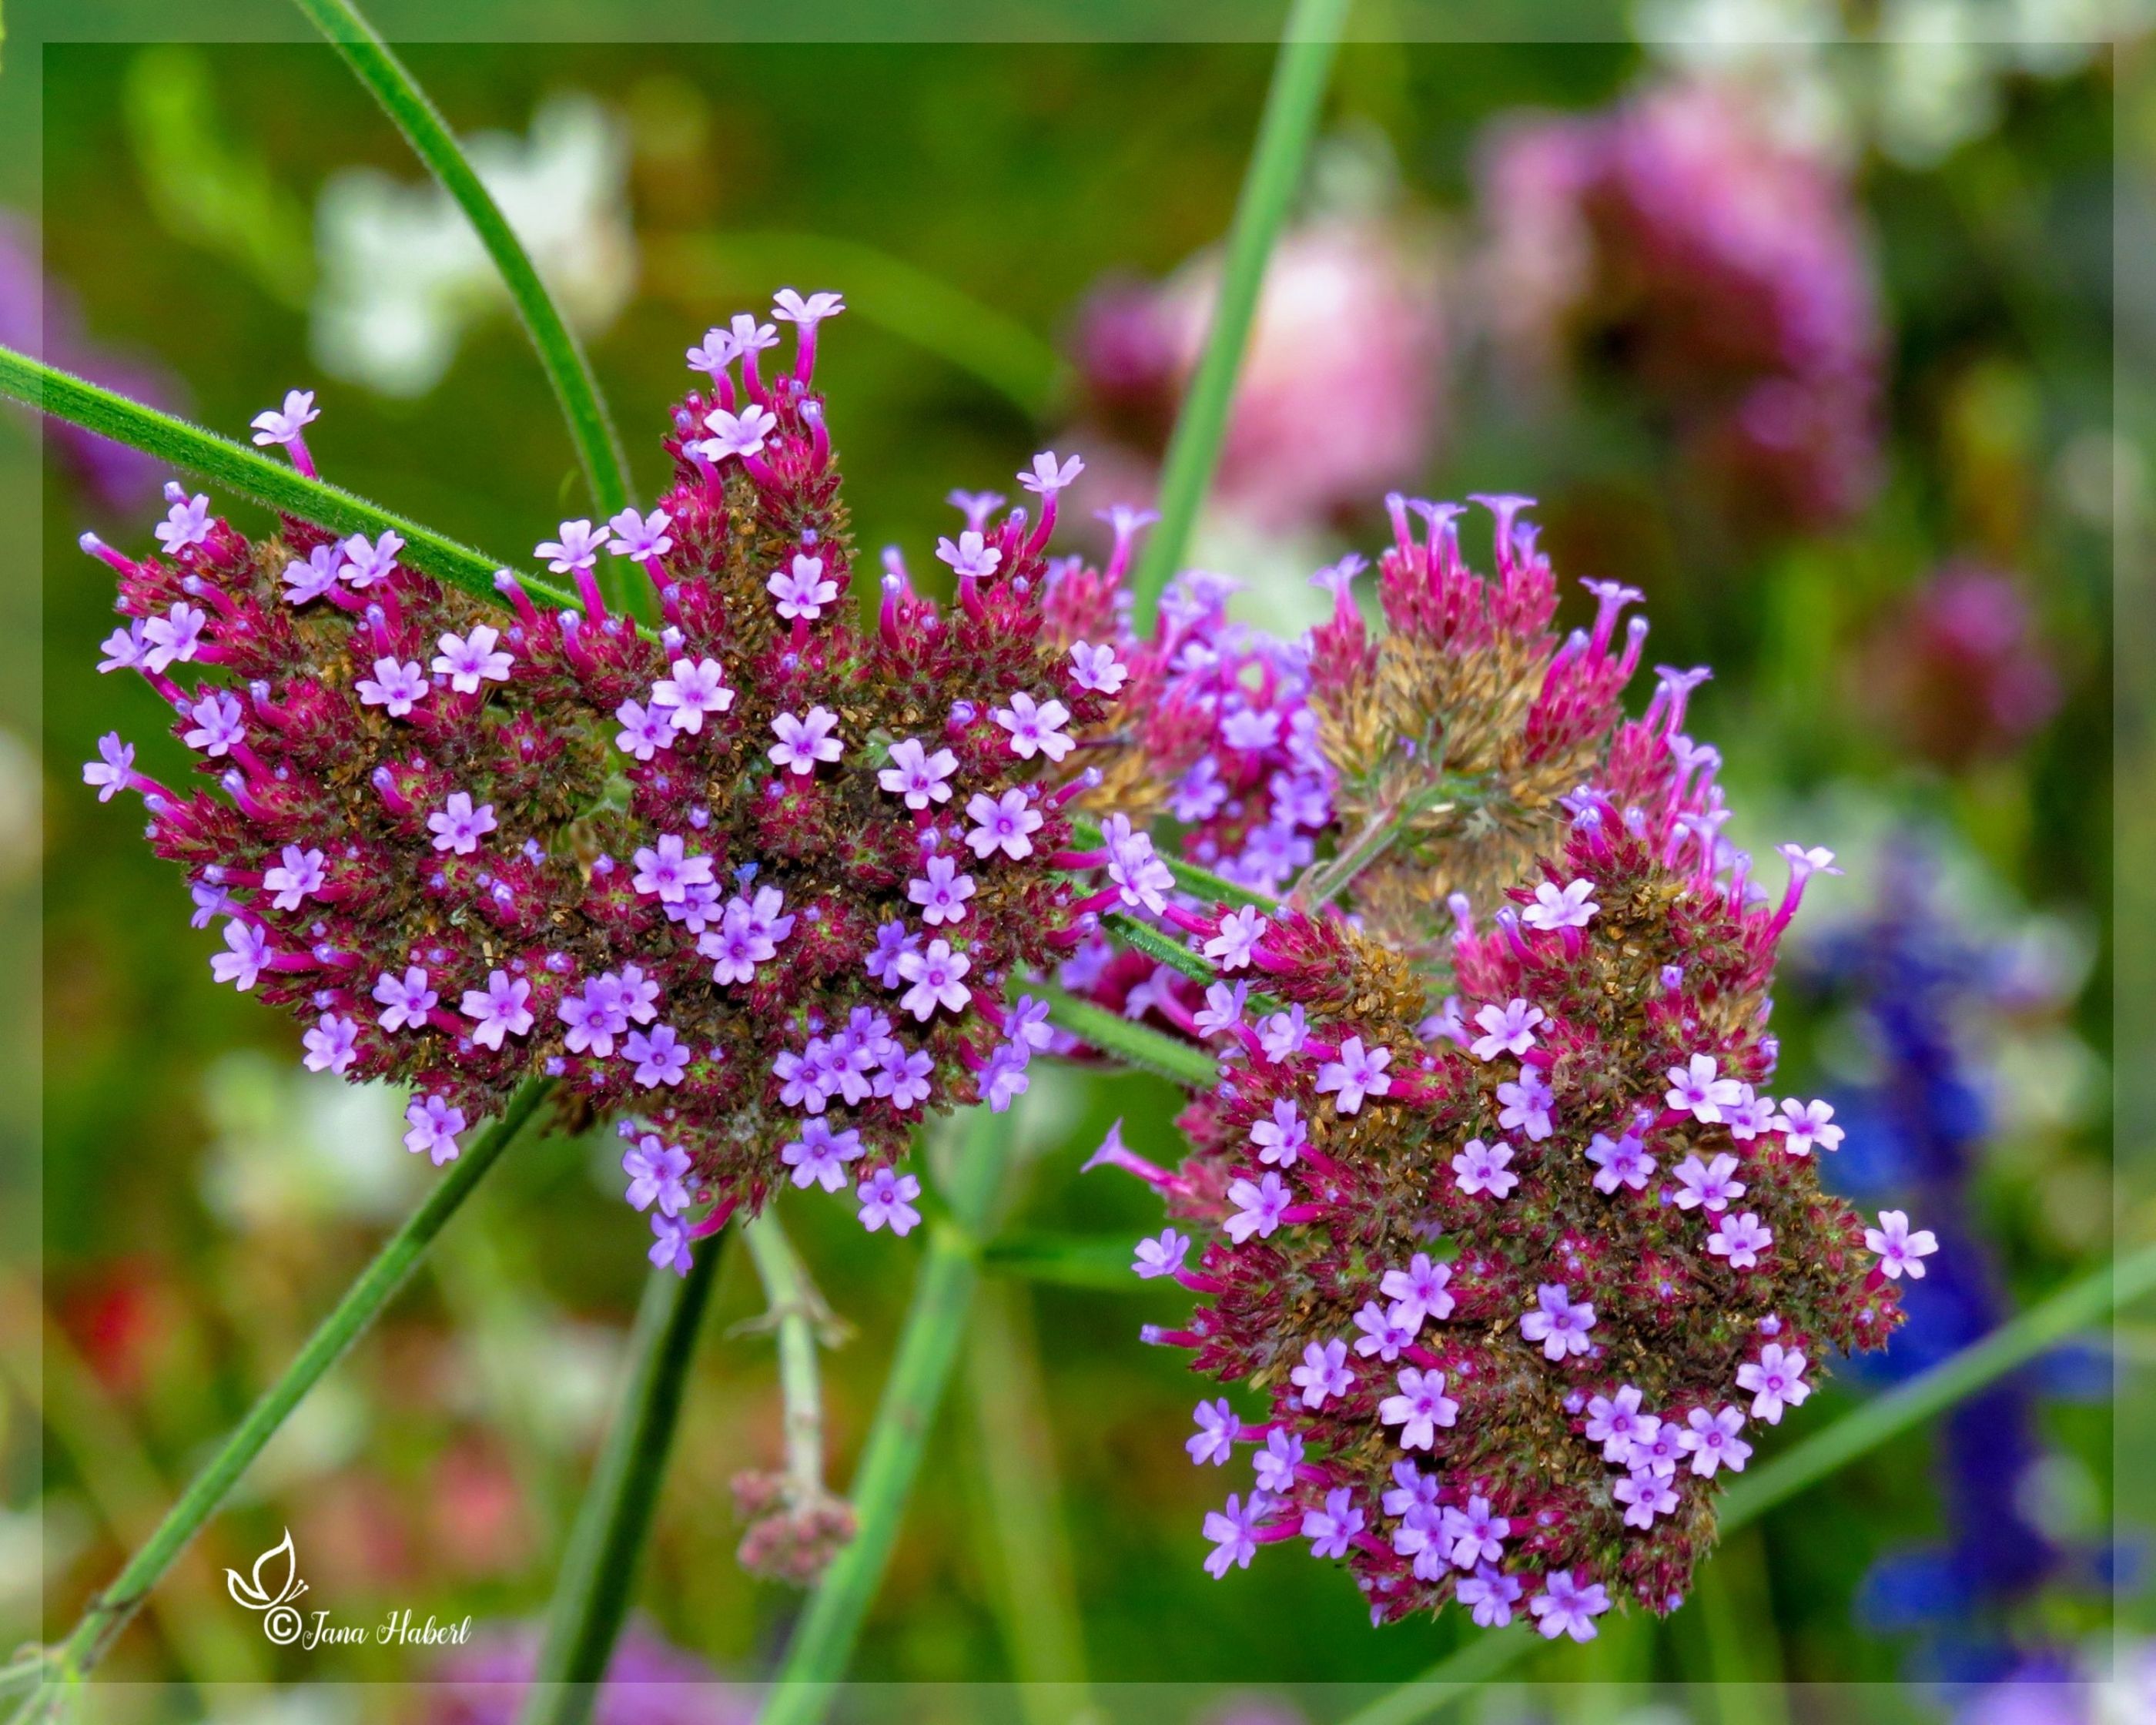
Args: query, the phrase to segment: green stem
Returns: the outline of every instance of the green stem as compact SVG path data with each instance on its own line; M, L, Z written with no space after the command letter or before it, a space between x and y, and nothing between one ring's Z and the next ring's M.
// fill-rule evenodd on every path
M754 1327L768 1327L777 1333L787 1486L788 1500L798 1507L812 1507L828 1497L823 1475L823 1414L817 1353L819 1329L833 1330L835 1324L779 1223L774 1207L747 1223L742 1231L767 1297L767 1316Z
M708 1241L699 1250L685 1276L664 1266L650 1272L630 1337L631 1376L578 1512L558 1573L538 1662L521 1717L526 1725L584 1725L632 1599L639 1563L662 1483L702 1317L708 1306L722 1241Z
M1003 1235L985 1246L981 1256L987 1268L1043 1284L1118 1293L1144 1291L1148 1284L1132 1272L1132 1245L1122 1238L1024 1233Z
M1103 924L1132 949L1190 979L1206 985L1223 980L1222 975L1207 959L1147 924L1122 911L1109 911L1102 919Z
M1299 885L1293 896L1314 909L1332 902L1389 848L1400 830L1400 816L1396 810L1389 809L1373 818L1349 843L1332 858L1312 869L1306 881Z
M1049 1003L1050 1021L1103 1052L1193 1089L1209 1090L1217 1081L1217 1070L1212 1058L1195 1045L1173 1038L1076 997L1052 984L1035 983L1027 990Z
M1348 0L1294 0L1232 223L1207 343L1187 393L1163 463L1159 506L1161 519L1144 542L1133 581L1133 628L1142 636L1152 628L1158 599L1177 568L1218 463L1240 363L1261 290L1267 259L1301 180Z
M1163 850L1157 853L1158 859L1183 889L1204 900L1256 907L1270 914L1279 913L1285 907L1279 899L1236 883L1213 871L1180 859ZM1099 828L1081 817L1072 818L1073 839L1081 850L1096 851L1105 847L1106 839Z
M1722 1499L1718 1520L1724 1538L1896 1436L1915 1428L2112 1312L2156 1291L2156 1243L2144 1245L2069 1285L1937 1366L1858 1408L1736 1481ZM1482 1633L1413 1680L1349 1716L1341 1725L1409 1725L1468 1695L1526 1654L1537 1640L1517 1620L1509 1630Z
M347 63L470 222L507 290L560 405L597 511L603 519L628 506L631 500L625 456L583 350L546 288L523 245L461 149L443 116L378 33L349 0L295 0L295 3ZM630 583L625 558L612 573L610 600L619 604L639 598L642 583Z
M341 489L300 475L284 461L118 394L6 347L0 347L0 394L151 455L279 511L341 533L395 531L407 542L399 559L491 603L504 603L492 583L503 562ZM517 579L533 599L559 608L575 608L575 596L542 577L519 572Z
M223 1500L276 1430L394 1295L424 1251L536 1113L552 1087L551 1080L527 1081L511 1096L505 1110L459 1157L316 1328L293 1362L259 1399L152 1533L49 1656L49 1668L62 1684L75 1683L101 1656L181 1552Z
M933 1222L889 1377L855 1478L851 1496L857 1517L856 1536L825 1572L798 1623L761 1715L760 1725L817 1725L827 1710L890 1561L906 1502L959 1350L978 1277L978 1234L987 1224L1007 1162L1010 1117L981 1109L957 1124L957 1148L944 1187L950 1213Z
M977 1509L970 1517L986 1568L994 1578L998 1613L1023 1716L1029 1725L1071 1725L1074 1717L1090 1713L1081 1623L1059 1485L1054 1430L1041 1374L1040 1352L1029 1291L1024 1285L992 1277L980 1290L968 1350L968 1379L975 1419Z

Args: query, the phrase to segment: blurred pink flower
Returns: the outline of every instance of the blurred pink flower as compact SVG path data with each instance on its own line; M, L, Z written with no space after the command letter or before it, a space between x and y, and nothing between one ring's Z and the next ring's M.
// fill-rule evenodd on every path
M624 1629L613 1653L592 1714L596 1725L749 1725L756 1712L752 1696L728 1686L712 1668L636 1625ZM520 1628L485 1635L444 1658L425 1690L424 1718L429 1725L509 1725L517 1716L539 1657L539 1635L536 1628Z
M2061 697L2060 678L2026 598L2014 576L1968 558L1945 562L1878 624L1864 658L1864 683L1910 747L1938 765L1952 769L2012 752L2041 729L2056 711Z
M1686 452L1730 511L1753 526L1821 527L1845 519L1866 504L1877 484L1880 371L1885 344L1870 249L1845 177L1826 160L1770 136L1730 95L1704 81L1657 86L1595 116L1515 117L1498 123L1484 146L1481 196L1486 239L1479 280L1484 314L1502 351L1545 388L1590 381L1615 384L1667 418Z
M65 285L39 272L36 240L28 224L10 213L0 212L0 341L150 405L174 410L186 406L185 388L169 371L156 362L121 353L92 341L84 326L80 304ZM152 457L54 418L43 423L46 435L80 485L116 513L141 508L155 498L166 471Z
M1270 264L1245 361L1214 491L1224 504L1263 527L1286 528L1326 520L1389 488L1410 483L1424 467L1438 432L1446 347L1435 254L1399 223L1333 217L1310 223L1283 238ZM1207 252L1161 284L1111 280L1096 288L1080 311L1073 346L1092 429L1125 447L1143 466L1089 449L1089 462L1125 473L1147 492L1183 391L1201 355L1218 290L1219 258Z

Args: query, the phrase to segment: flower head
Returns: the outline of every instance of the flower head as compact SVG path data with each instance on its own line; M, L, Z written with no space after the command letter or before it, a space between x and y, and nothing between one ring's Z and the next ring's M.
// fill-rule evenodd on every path
M1265 659L1215 624L1222 589L1194 578L1163 598L1167 646L1116 639L1161 744L1146 760L1158 808L1175 819L1186 860L1270 894L1274 903L1218 903L1160 882L1157 899L1098 897L1180 934L1214 978L1127 958L1066 968L1101 1001L1207 1034L1245 971L1256 1023L1235 1027L1184 1118L1194 1146L1180 1172L1152 1171L1191 1244L1192 1321L1153 1338L1191 1348L1209 1373L1270 1395L1270 1428L1302 1445L1296 1468L1262 1464L1263 1530L1327 1526L1327 1494L1347 1486L1367 1522L1341 1554L1382 1619L1458 1601L1489 1625L1528 1609L1556 1635L1584 1633L1620 1594L1661 1613L1686 1589L1705 1502L1744 1456L1717 1410L1751 1381L1765 1331L1730 1318L1731 1308L1775 1313L1777 1345L1807 1354L1878 1346L1900 1317L1891 1280L1847 1250L1861 1224L1827 1193L1758 1086L1774 1067L1768 988L1789 908L1763 896L1726 839L1717 757L1683 730L1698 672L1666 670L1636 718L1620 699L1644 637L1621 619L1635 592L1594 583L1592 621L1573 634L1556 627L1557 585L1518 497L1492 497L1498 572L1486 580L1467 567L1450 506L1392 500L1397 536L1378 570L1383 635L1351 599L1293 660ZM1122 818L1101 822L1113 887L1158 859ZM1424 1502L1394 1476L1403 1452L1427 1459L1444 1498ZM1291 848L1303 833L1357 864L1351 880ZM1070 636L1098 641L1094 614L1073 605ZM1399 828L1374 860L1356 847L1391 823ZM1261 698L1301 679L1304 705ZM1504 818L1457 818L1464 802Z
M476 597L401 560L403 538L286 520L278 539L254 546L200 497L174 490L151 559L96 550L120 577L120 618L102 664L162 684L188 669L177 731L203 769L201 787L167 792L140 773L128 743L108 737L85 773L93 793L144 797L152 848L184 868L218 978L295 1014L311 1069L412 1088L416 1143L435 1154L499 1113L525 1079L551 1077L573 1107L611 1115L664 1147L653 1260L685 1270L691 1244L811 1163L817 1189L834 1163L878 1229L908 1229L917 1191L899 1168L928 1108L1012 1099L1049 1034L1041 1008L1005 1005L1006 981L1052 972L1085 932L1068 797L1032 769L1112 726L1113 690L1075 685L1045 552L1024 534L986 536L997 578L979 616L909 593L865 629L847 598L851 544L824 410L806 363L812 333L841 303L805 290L708 335L690 359L705 374L669 418L670 470L649 506L563 522L536 548L542 567L575 578L583 604L557 611L557 586L504 574ZM597 603L599 554L629 560L653 583L661 618L647 629ZM299 392L254 428L301 465L313 402ZM1025 692L1038 732L1030 768L987 716ZM785 322L800 336L792 377L755 372ZM879 777L896 762L916 815L896 821Z

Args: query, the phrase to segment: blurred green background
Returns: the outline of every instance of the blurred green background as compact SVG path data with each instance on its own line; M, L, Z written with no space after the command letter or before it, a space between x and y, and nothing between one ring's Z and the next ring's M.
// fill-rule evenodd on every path
M1688 495L1667 443L1620 398L1527 403L1476 331L1474 167L1492 120L1520 109L1597 110L1669 69L1682 53L1625 44L1349 44L1342 49L1307 217L1348 212L1413 236L1446 353L1416 489L1524 491L1543 498L1547 542L1565 575L1620 576L1646 592L1650 659L1712 662L1693 732L1721 746L1745 843L1801 836L1851 854L1805 916L1847 927L1872 903L1888 834L1917 834L1948 883L1936 914L1978 945L2048 952L2045 987L1970 1006L1954 1026L1969 1067L1990 1090L1969 1198L2009 1287L2038 1293L2107 1255L2112 510L2138 483L2112 433L2113 150L2156 151L2142 51L2001 59L1915 142L1880 118L1921 100L1871 45L1804 56L1803 75L1853 97L1835 145L1872 248L1887 333L1883 485L1845 525L1763 536L1726 531ZM461 131L507 134L528 173L539 250L583 322L647 492L661 475L655 435L684 382L680 356L713 322L787 285L846 290L819 357L859 536L907 547L918 569L954 487L1007 485L1029 456L1090 419L1075 335L1089 290L1116 275L1158 280L1215 241L1227 222L1270 62L1260 44L412 46L410 67ZM396 1144L398 1106L300 1073L289 1028L208 976L211 936L188 929L186 892L78 782L100 732L117 726L170 770L180 749L134 681L95 676L95 643L110 627L109 583L73 546L85 525L131 548L162 506L101 500L94 470L48 445L42 757L9 769L18 803L44 788L43 852L11 836L18 880L43 865L45 1074L41 1291L5 1291L11 1343L45 1346L41 1406L12 1402L4 1615L59 1632L425 1183ZM556 409L520 331L469 271L458 272L415 164L333 55L315 46L52 46L46 56L42 271L85 348L127 361L200 422L232 434L290 387L317 387L325 475L457 536L512 555L586 508ZM384 1322L280 1439L112 1661L137 1678L417 1678L427 1663L395 1648L277 1653L221 1585L290 1527L316 1604L373 1622L388 1609L527 1620L542 1606L644 1269L640 1221L615 1197L610 1140L524 1148L492 1180ZM1174 1290L1112 1277L1098 1291L997 1279L855 1666L869 1679L1002 1679L1043 1620L1068 1627L1101 1681L1377 1682L1414 1673L1455 1643L1452 1622L1368 1629L1358 1595L1328 1567L1281 1555L1213 1583L1200 1570L1202 1512L1227 1488L1181 1451L1200 1385L1137 1328L1183 1309ZM1938 1535L1932 1435L1912 1435L1768 1518L1718 1558L1699 1602L1548 1667L1564 1675L1883 1681L1920 1672L1922 1639L1865 1605L1866 1578L1895 1552ZM729 1479L777 1461L778 1405L755 1279L737 1254L707 1332L640 1604L649 1627L720 1671L752 1677L769 1664L798 1594L735 1564ZM2002 571L2056 701L2035 726L1962 759L1892 667L1916 649L1909 608L1950 558ZM1117 1115L1136 1148L1173 1158L1169 1096L1147 1080L1038 1081L1023 1106L1026 1160L1010 1226L1125 1240L1158 1226L1146 1195L1076 1163ZM826 1359L833 1480L842 1489L879 1389L916 1255L834 1205L791 1194L783 1207L850 1340ZM2112 1406L2087 1394L2044 1396L2042 1507L2062 1546L2098 1550L2114 1517L2149 1524L2113 1474ZM1286 614L1301 573L1383 532L1374 480L1358 509L1295 526L1209 520L1198 552L1251 578L1253 615ZM1780 1007L1787 1079L1804 1094L1882 1081L1847 989L1823 957ZM2112 1620L2101 1553L2015 1597L2008 1635L2019 1649L2077 1649ZM1845 1378L1770 1442L1829 1421L1867 1387ZM405 203L339 177L370 166L407 190Z

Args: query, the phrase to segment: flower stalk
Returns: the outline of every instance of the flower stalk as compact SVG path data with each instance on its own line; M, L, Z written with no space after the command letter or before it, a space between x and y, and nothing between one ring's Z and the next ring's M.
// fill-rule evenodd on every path
M522 1716L523 1725L582 1725L589 1719L613 1645L631 1602L637 1571L665 1474L702 1318L710 1301L720 1250L707 1244L684 1276L663 1265L649 1272L630 1338L631 1366L628 1385L578 1516L560 1566L539 1658Z
M838 1346L850 1332L826 1304L780 1224L775 1208L767 1209L743 1225L743 1237L767 1297L766 1313L735 1327L732 1333L770 1332L776 1336L783 1414L783 1467L780 1473L744 1472L733 1481L737 1503L751 1524L738 1551L739 1561L752 1572L809 1584L853 1533L852 1508L829 1491L824 1478L824 1417L817 1349Z
M761 1725L819 1725L846 1669L862 1623L883 1579L929 1435L955 1365L979 1276L980 1235L988 1224L1008 1161L1010 1117L976 1109L952 1129L955 1149L943 1185L948 1211L932 1225L885 1391L858 1466L852 1497L859 1522L855 1538L830 1565L798 1621L761 1714Z
M428 168L462 208L495 267L533 343L562 413L594 505L603 517L628 508L631 495L625 455L583 347L548 292L526 249L461 149L443 116L373 27L348 0L295 0L300 9L332 45L400 130ZM636 605L644 598L624 564L610 577L612 603Z
M259 1399L109 1587L102 1591L72 1630L47 1656L44 1694L56 1705L74 1689L116 1639L146 1597L225 1498L280 1425L385 1307L433 1241L531 1120L554 1086L542 1078L521 1086L501 1116L476 1137L316 1328L294 1361Z
M1294 0L1261 117L1257 139L1233 218L1221 280L1207 341L1168 446L1162 476L1159 522L1144 547L1133 578L1133 626L1141 635L1152 629L1160 597L1176 570L1219 462L1237 379L1270 255L1300 183L1347 7L1347 0Z

